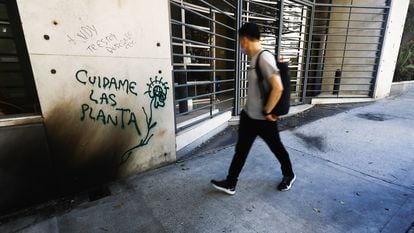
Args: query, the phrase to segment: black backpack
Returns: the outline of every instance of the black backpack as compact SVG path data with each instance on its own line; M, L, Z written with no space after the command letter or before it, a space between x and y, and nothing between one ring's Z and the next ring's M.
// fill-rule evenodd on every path
M275 57L278 69L280 70L280 74L282 82L284 89L282 93L281 97L279 101L274 108L270 113L274 114L278 116L286 115L289 111L290 105L290 86L291 88L289 71L288 62L279 62L276 56ZM270 93L265 93L264 84L264 78L259 66L260 58L263 52L267 51L271 53L271 52L267 50L263 50L258 55L255 68L259 83L259 87L261 95L263 102L263 106L265 105L268 99Z

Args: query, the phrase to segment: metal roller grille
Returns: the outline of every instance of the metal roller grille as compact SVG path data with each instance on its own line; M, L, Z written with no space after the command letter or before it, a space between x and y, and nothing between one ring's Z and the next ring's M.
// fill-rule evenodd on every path
M224 0L219 1L207 0L170 0L171 8L173 74L175 85L175 98L177 129L222 112L232 110L234 115L238 115L243 107L247 96L249 59L240 53L237 30L243 23L250 22L258 24L261 29L262 36L261 40L264 48L274 52L280 58L290 61L291 89L291 104L309 103L313 98L367 98L373 96L385 29L388 18L390 0L245 0L234 1Z
M235 95L234 91L236 52L236 10L235 1L223 0L218 1L206 0L170 0L170 6L171 10L173 74L175 94L175 106L177 129L182 128L225 111L232 110Z
M280 21L278 16L280 11L279 7L280 2L275 0L272 1L268 0L243 0L242 3L242 17L241 15L242 24L248 22L258 24L261 30L261 41L263 45L264 49L272 51L276 53L278 44ZM246 55L241 55L241 69L239 81L240 99L238 110L240 111L244 105L247 97L248 80L247 79L247 72L250 66L249 61Z
M38 100L32 72L20 20L18 14L17 6L15 1L0 0L0 117L4 115L31 114L36 114L40 113L40 108Z
M301 1L286 0L282 2L281 6L282 12L282 25L279 55L285 60L289 61L290 65L291 87L291 104L299 104L304 102L303 95L303 85L307 72L306 67L309 49L309 38L311 33L310 31L312 23L311 21L312 11L312 5L309 3Z
M311 46L311 51L309 55L307 80L303 84L305 87L304 97L322 98L343 97L351 98L358 97L372 97L376 78L389 7L389 1L369 0L334 0L330 1L319 1L315 5L315 10L312 16L313 24Z

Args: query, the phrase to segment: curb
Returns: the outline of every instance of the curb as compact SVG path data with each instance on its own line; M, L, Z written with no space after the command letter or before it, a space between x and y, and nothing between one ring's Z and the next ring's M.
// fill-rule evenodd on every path
M390 92L390 96L395 96L400 95L407 91L409 89L414 89L414 79L413 81L409 81L395 82L392 83Z

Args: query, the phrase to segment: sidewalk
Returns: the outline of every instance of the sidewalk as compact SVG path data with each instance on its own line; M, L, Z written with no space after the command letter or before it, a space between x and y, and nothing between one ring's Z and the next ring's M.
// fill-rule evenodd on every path
M224 178L234 150L232 146L224 149L130 178L110 185L111 195L96 201L82 203L71 211L57 216L47 216L35 215L23 217L0 226L0 232L152 232L317 232L378 232L403 233L409 230L414 218L414 89L402 96L390 98L316 121L292 130L283 131L281 135L290 153L298 180L289 192L277 192L276 187L281 177L278 163L262 140L256 140L240 179L235 196L229 196L219 193L212 189L209 183L211 178Z

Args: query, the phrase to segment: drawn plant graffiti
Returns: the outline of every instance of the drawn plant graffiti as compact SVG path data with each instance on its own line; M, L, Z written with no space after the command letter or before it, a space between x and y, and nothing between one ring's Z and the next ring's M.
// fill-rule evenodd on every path
M154 108L156 109L165 107L165 102L167 97L167 93L169 88L168 86L168 82L164 82L162 77L158 80L158 76L155 76L155 79L150 78L150 83L147 83L148 89L144 94L147 94L150 98L149 115L143 106L142 109L145 115L146 119L146 133L145 137L140 140L139 143L126 151L125 151L121 157L121 164L127 161L131 156L133 151L139 148L148 144L151 139L154 135L152 132L153 128L157 125L157 121L153 121L153 112Z
M132 128L136 131L138 139L138 143L123 153L121 157L121 164L125 163L130 157L135 150L148 144L154 135L153 131L157 124L153 117L154 110L165 107L165 102L167 99L167 94L169 89L168 82L164 81L162 77L150 77L144 96L148 96L150 100L149 103L149 108L141 107L142 111L145 116L145 128L140 128L138 122L139 115L130 108L123 106L119 106L118 95L122 94L136 98L139 98L136 87L138 83L124 78L104 76L92 74L87 70L82 69L75 72L75 80L83 86L90 87L88 102L81 104L81 114L80 121L83 122L87 120L93 122L107 126L110 125L124 129L128 127Z

